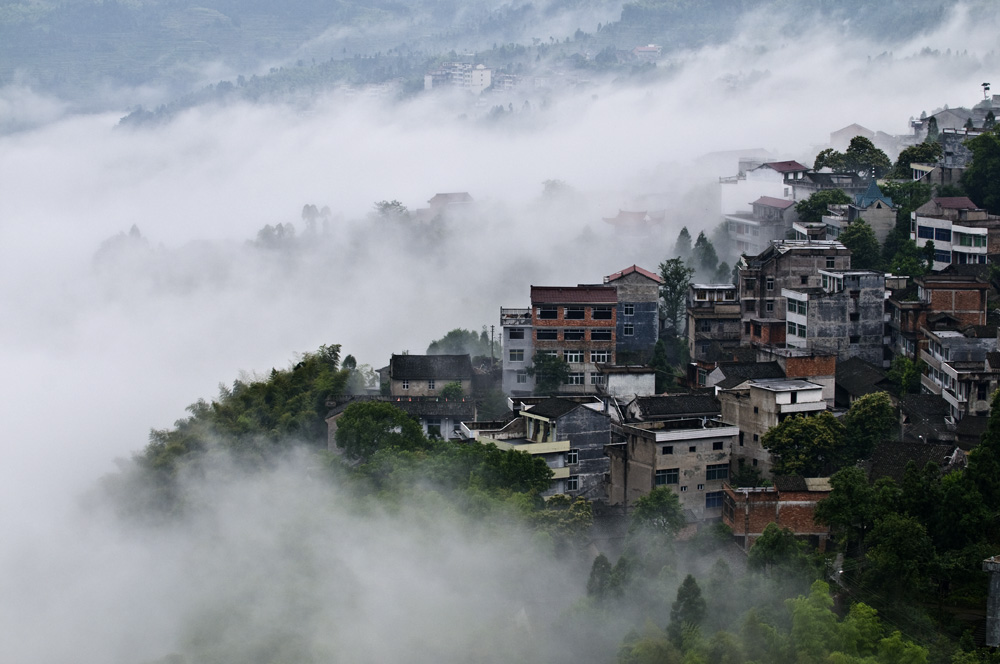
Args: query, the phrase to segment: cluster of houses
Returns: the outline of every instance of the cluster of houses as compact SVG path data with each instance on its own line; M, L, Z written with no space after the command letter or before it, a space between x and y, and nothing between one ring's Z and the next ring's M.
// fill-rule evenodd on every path
M679 385L657 394L653 350L666 329L660 313L661 277L634 264L588 285L529 287L527 307L500 307L501 363L476 367L469 355L393 355L383 373L383 395L366 397L390 401L419 420L426 434L470 444L487 443L541 457L554 472L548 495L567 494L625 513L637 500L659 486L676 492L689 524L723 520L746 548L773 521L822 547L829 531L813 522L813 507L830 493L829 479L773 476L774 457L762 443L766 432L786 419L829 411L839 418L859 396L886 391L898 412L898 431L866 463L870 477L900 477L908 461L959 468L986 428L991 398L1000 383L998 328L988 309L991 255L1000 254L1000 220L963 197L936 197L911 214L911 239L934 242L933 270L916 279L851 267L851 251L836 238L848 223L863 217L882 241L895 225L897 209L872 178L815 172L794 161L760 163L721 185L724 191L755 192L748 208L723 215L742 255L736 266L736 283L692 283L687 290L685 333L690 361ZM820 224L800 224L794 213L794 202L825 188L840 188L854 197L851 204L831 206ZM534 363L542 356L558 357L569 369L555 396L537 396ZM507 397L508 412L497 420L477 419L476 397L498 386ZM920 370L918 391L889 375L896 358L907 358ZM661 220L622 212L609 222L642 229ZM333 403L329 418L331 449L338 416L348 403ZM741 486L737 478L760 475L764 486ZM915 168L914 177L926 178L933 169Z

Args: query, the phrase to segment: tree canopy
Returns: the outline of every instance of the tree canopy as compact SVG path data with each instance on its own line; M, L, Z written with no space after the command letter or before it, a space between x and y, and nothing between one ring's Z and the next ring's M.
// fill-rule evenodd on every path
M910 180L912 176L911 171L911 163L936 164L943 155L943 146L937 141L926 141L915 145L906 147L900 153L890 175L894 178L905 180Z
M534 394L539 395L552 395L557 394L569 378L569 364L561 357L544 353L539 351L534 354L531 366L526 368L527 373L535 379L535 385Z
M800 221L804 223L817 223L821 221L823 215L827 214L828 206L835 204L848 204L853 200L841 189L829 189L815 192L811 196L796 203L795 208Z
M838 239L843 244L851 251L851 265L853 269L879 269L882 263L881 247L870 225L862 219L858 219L851 223L843 230Z
M1000 214L1000 126L994 128L966 141L966 145L972 151L973 159L961 176L961 182L964 189L973 201L993 214Z
M829 148L822 151L818 154L814 162L814 169L818 170L824 167L829 167L835 172L860 174L880 178L884 176L892 167L892 163L886 154L875 146L870 139L860 136L855 136L850 142L846 151L842 153Z
M820 477L829 464L837 462L840 458L844 442L844 425L827 410L816 415L789 417L765 433L761 440L764 447L774 455L773 472L777 475L799 475L807 477Z
M440 339L432 341L428 346L426 354L431 355L456 355L467 354L473 357L491 356L491 341L485 325L480 333L465 329L457 328L450 331Z
M844 417L845 436L844 457L848 463L868 458L879 443L898 438L899 423L895 409L887 392L876 392L862 396L853 402Z
M680 316L683 311L688 289L695 270L688 267L681 258L672 258L660 263L659 272L662 282L660 286L660 296L662 303L662 310L668 327L677 330L681 327Z

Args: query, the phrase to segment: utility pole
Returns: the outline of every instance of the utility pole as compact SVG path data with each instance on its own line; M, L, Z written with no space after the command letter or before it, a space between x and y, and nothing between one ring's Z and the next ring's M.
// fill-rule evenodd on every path
M491 336L490 334L491 344L491 369L495 367L494 351L495 347L494 334L494 328L495 326L491 324L490 326Z

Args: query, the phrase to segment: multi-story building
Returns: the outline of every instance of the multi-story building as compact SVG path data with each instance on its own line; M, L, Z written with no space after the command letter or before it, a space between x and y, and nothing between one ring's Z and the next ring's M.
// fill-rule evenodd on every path
M987 211L979 208L968 197L940 197L933 199L911 213L911 227L910 238L922 247L929 241L933 243L934 253L933 270L942 270L950 265L985 264L989 253L1000 253L1000 217L989 215Z
M784 240L798 218L793 200L768 196L762 196L751 203L751 212L733 212L725 215L726 229L736 248L737 252L755 255L761 252L773 241Z
M737 212L752 213L752 201L765 197L790 201L794 203L793 184L802 181L809 170L807 166L795 161L770 161L745 170L741 169L740 176L721 178L721 210L724 215Z
M692 361L699 362L709 361L711 354L725 353L740 346L742 324L739 300L737 298L737 287L732 284L692 284L689 288L687 298L687 325L689 354Z
M820 269L821 286L817 288L787 287L780 292L786 301L786 344L791 347L818 350L836 353L839 359L859 357L880 366L885 358L883 349L885 281L883 273L866 270L834 270Z
M607 453L610 458L609 503L627 507L656 487L666 487L676 492L688 521L698 521L721 516L723 483L729 478L730 455L738 433L737 428L719 421L719 402L711 395L676 395L633 399L625 408L625 422L618 427L625 442L607 446Z
M646 363L651 359L654 346L658 340L659 324L659 288L662 280L657 274L634 265L604 278L604 284L615 287L617 294L616 343L616 362L621 365Z
M821 286L820 270L842 270L850 268L850 251L841 243L834 241L815 241L787 240L772 245L756 256L752 257L742 256L738 263L738 296L740 300L742 324L741 344L750 345L755 323L762 332L768 322L779 321L784 328L786 307L782 289L791 288L817 288ZM770 339L773 344L783 343L785 339Z
M612 286L581 285L574 287L531 287L531 308L527 310L501 308L501 315L504 346L502 380L503 389L509 393L531 394L536 382L527 370L536 354L544 354L560 358L569 364L569 377L559 392L565 394L596 394L604 378L597 365L616 363L616 335L618 300L618 290Z
M721 420L734 425L739 429L738 442L731 454L739 466L747 464L760 469L765 475L770 472L772 461L770 453L763 445L761 440L766 432L790 416L816 414L827 409L822 385L803 380L779 379L761 379L747 381L734 388L720 390L718 394L721 407Z
M986 280L972 273L961 272L958 268L953 267L943 273L933 273L918 277L904 287L893 289L886 302L886 325L889 333L887 344L895 355L900 355L916 360L920 349L927 347L927 339L921 335L921 328L934 327L928 319L929 315L942 324L955 326L986 325L987 294L989 286Z
M998 376L986 359L991 356L997 361L997 333L995 328L984 326L968 326L961 330L955 329L933 330L926 327L921 330L929 345L919 350L919 356L925 365L921 378L921 388L928 393L939 395L950 405L952 419L957 422L966 414L985 415L989 413L992 393L996 388Z
M395 397L436 397L444 386L450 383L459 383L465 395L471 395L473 386L473 370L470 355L414 355L406 354L400 355L392 354L389 366L389 380L390 394Z
M503 425L463 423L462 430L466 437L485 443L493 443L502 449L514 449L542 457L554 472L552 488L544 495L563 493L573 496L584 496L591 500L606 500L605 476L609 468L609 462L603 451L611 439L611 419L604 404L598 400L588 403L557 398L550 398L536 404L520 408L518 417Z
M815 508L818 502L829 496L831 489L829 478L804 478L796 476L774 477L773 486L748 488L734 487L727 484L724 489L722 520L732 531L737 542L748 551L770 523L774 523L783 529L788 527L796 536L808 538L811 548L825 550L830 528L815 522Z

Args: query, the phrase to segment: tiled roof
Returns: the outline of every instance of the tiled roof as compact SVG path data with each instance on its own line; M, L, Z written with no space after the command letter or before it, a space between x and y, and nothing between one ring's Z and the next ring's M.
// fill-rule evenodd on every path
M867 208L880 200L890 207L894 206L893 205L892 199L883 195L875 179L871 179L868 188L865 193L857 196L856 201L857 206L863 208Z
M776 361L770 362L728 363L720 364L718 368L723 372L725 378L715 385L722 389L729 389L751 379L785 378L785 373Z
M531 286L530 296L532 304L589 304L593 303L608 304L613 304L617 302L617 289L611 286L546 287L540 286Z
M969 210L974 210L979 208L967 197L939 197L932 200L939 206L944 209Z
M472 421L475 417L475 403L471 400L466 401L458 400L428 400L422 399L415 401L402 399L389 402L413 417L446 417L450 419L462 421Z
M835 379L836 387L845 389L853 398L880 391L888 391L892 386L883 370L859 358L855 357L837 363Z
M784 210L794 205L794 201L783 199L767 196L762 196L751 204L757 205L757 204Z
M390 375L393 380L412 379L471 380L473 372L469 354L461 355L399 355L393 354L390 361Z
M456 203L463 203L470 202L473 200L470 194L466 192L456 192L452 193L439 193L427 201L432 205L444 205Z
M808 167L796 161L790 160L791 161L768 162L762 165L772 169L780 173L799 171L804 171L808 170Z
M528 411L529 413L550 419L555 419L581 406L581 404L564 399L553 397L534 406Z
M622 270L605 277L605 283L608 283L633 273L637 273L662 284L662 280L660 276L650 271L644 269L633 264L633 265Z
M883 442L876 447L870 460L866 463L869 473L869 479L873 482L880 477L890 477L898 482L902 480L909 461L914 461L918 469L923 469L927 463L932 461L942 466L949 465L956 445L944 443L940 444L895 442Z
M635 400L644 419L677 415L690 415L694 416L719 413L721 409L718 399L710 395L687 394L680 395L645 397L639 397Z

